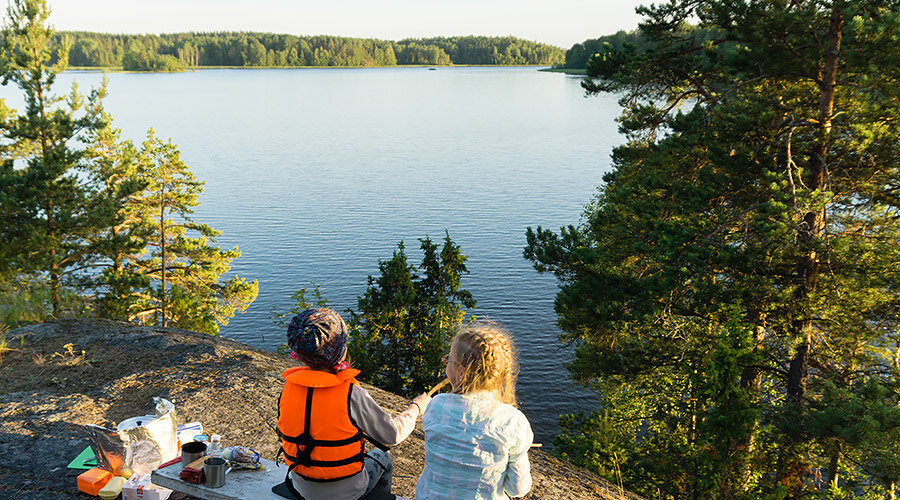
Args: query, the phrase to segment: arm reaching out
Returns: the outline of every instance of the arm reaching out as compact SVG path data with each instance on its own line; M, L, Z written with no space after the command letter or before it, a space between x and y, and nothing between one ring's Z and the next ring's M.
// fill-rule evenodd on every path
M423 395L418 396L409 407L398 415L393 417L378 404L365 389L359 386L353 386L350 398L350 415L353 422L367 435L376 441L386 446L391 446L399 443L406 439L415 427L416 419L424 410L431 398L426 395L427 399L420 399Z

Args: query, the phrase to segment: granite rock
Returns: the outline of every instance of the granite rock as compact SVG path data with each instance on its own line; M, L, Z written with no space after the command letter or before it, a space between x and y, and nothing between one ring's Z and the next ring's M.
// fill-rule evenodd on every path
M278 450L274 429L276 418L276 401L282 385L281 371L298 364L293 360L220 337L171 328L145 327L105 320L71 321L42 323L7 332L13 350L0 357L0 454L0 499L36 499L89 498L77 490L76 477L79 472L65 467L88 443L83 425L94 424L111 427L127 418L153 412L153 396L163 397L174 403L179 423L201 421L206 432L222 434L224 443L248 446L273 460ZM530 453L535 487L527 498L552 499L600 498L635 498L592 474L561 461L537 449ZM394 493L411 497L424 460L422 423L405 442L391 449L395 462ZM371 386L365 387L384 408L396 413L406 408L409 400ZM173 494L174 500L186 497Z

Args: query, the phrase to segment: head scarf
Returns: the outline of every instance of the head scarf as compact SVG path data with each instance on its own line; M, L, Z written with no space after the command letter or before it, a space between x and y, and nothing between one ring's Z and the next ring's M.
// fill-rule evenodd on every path
M342 368L342 362L346 355L349 336L347 326L339 314L333 310L325 308L317 308L304 311L292 318L287 329L287 344L296 353L300 360L310 365L323 364L338 369Z

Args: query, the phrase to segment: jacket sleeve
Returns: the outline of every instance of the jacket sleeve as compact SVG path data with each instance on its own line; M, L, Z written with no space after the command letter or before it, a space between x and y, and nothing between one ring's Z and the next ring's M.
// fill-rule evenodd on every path
M522 414L517 427L517 439L515 439L514 444L510 451L508 464L504 478L504 491L512 498L517 498L525 496L532 489L532 478L530 472L530 464L528 455L533 439L533 434L530 425Z
M364 433L376 441L386 446L391 446L399 443L406 439L415 427L416 420L419 415L418 406L412 404L405 410L394 417L378 405L365 389L357 385L353 385L350 394L350 417L354 424Z

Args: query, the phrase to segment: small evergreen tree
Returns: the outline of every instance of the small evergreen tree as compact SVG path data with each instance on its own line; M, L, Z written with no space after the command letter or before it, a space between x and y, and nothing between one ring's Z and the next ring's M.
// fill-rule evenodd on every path
M239 249L223 250L212 245L220 232L206 225L195 222L191 217L193 207L197 206L203 183L197 180L180 158L180 153L171 141L162 142L151 129L140 150L138 175L147 186L144 190L128 199L125 211L132 220L144 226L134 228L131 235L145 238L146 251L137 256L126 256L129 262L122 267L122 275L117 278L120 283L147 283L148 287L137 294L137 300L125 297L130 319L214 334L237 312L245 310L258 294L258 282L250 283L237 275L222 283L219 278L229 271L231 262L240 255Z
M459 246L446 234L439 253L439 246L428 237L419 240L423 254L421 266L422 276L408 262L403 241L399 242L391 259L379 262L380 277L369 276L367 289L364 295L358 298L358 312L350 311L350 327L354 330L350 344L350 353L356 367L362 369L362 378L382 388L402 394L411 395L421 392L443 377L441 359L458 327L463 321L466 309L474 308L476 303L470 292L461 288L461 277L468 272Z

